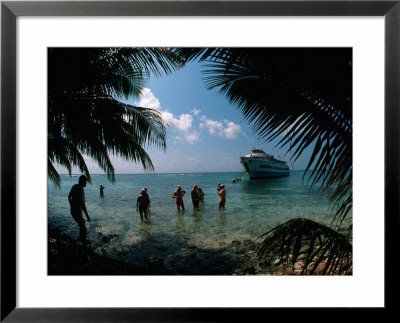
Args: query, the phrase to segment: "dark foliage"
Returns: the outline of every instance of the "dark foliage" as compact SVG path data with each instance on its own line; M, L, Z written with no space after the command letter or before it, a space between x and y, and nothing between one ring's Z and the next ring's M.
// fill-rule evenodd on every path
M313 152L306 169L311 186L318 184L323 191L329 192L331 200L336 208L336 218L339 226L352 207L352 48L180 48L175 51L189 60L197 60L206 62L205 81L209 89L217 88L230 102L236 106L258 135L267 142L279 138L277 146L286 147L292 161L295 162L307 147L314 146Z
M154 169L151 160L144 148L148 145L154 145L159 148L166 149L165 137L166 137L165 125L158 111L124 103L119 100L137 97L151 73L158 75L169 72L183 65L184 61L167 49L159 48L49 48L48 53L48 176L58 186L60 182L60 178L55 168L55 164L63 165L71 174L72 167L76 166L90 179L90 175L84 159L84 155L91 157L108 175L109 180L114 181L114 169L109 156L119 156L142 164L145 169Z
M265 265L271 265L273 261L294 266L300 257L303 264L300 274L304 274L313 275L317 274L326 275L339 275L352 273L352 246L348 241L346 236L316 222L302 218L298 218L289 221L274 228L260 237L265 237L256 252Z
M240 111L245 119L251 124L253 131L266 141L278 140L277 147L286 147L292 161L295 162L308 146L314 147L304 175L312 186L319 185L320 189L328 194L333 206L336 210L332 223L339 230L345 218L352 211L352 48L180 48L175 51L189 60L198 60L207 63L205 73L205 82L209 89L216 88ZM301 274L315 274L323 264L322 274L344 274L352 272L352 260L351 233L346 237L329 228L305 219L296 219L287 222L268 232L258 251L259 256L267 263L277 254L283 262L290 258L294 265L303 247L307 248L307 254Z

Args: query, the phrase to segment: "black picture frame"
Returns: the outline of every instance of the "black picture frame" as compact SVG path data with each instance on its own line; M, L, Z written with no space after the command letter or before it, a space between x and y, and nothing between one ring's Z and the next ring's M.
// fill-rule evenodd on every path
M40 2L2 1L1 6L1 286L1 321L10 322L85 322L89 321L104 322L148 322L230 321L240 321L245 316L247 321L265 314L265 310L283 312L289 309L223 308L60 308L16 308L17 293L16 278L16 184L16 133L16 19L20 16L382 16L385 20L385 190L385 303L384 309L376 308L374 312L368 311L369 318L378 317L382 319L382 309L385 315L392 310L396 310L396 296L399 285L399 275L394 272L397 267L394 262L398 255L399 219L399 146L400 68L400 0L358 1L278 1L270 0L248 1L194 1L75 1L71 2L47 1ZM325 308L334 316L342 316L331 309ZM303 309L290 309L297 312Z

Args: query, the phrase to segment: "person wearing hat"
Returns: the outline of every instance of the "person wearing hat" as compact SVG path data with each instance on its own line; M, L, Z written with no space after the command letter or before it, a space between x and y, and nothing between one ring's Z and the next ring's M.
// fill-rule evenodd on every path
M176 203L178 211L180 211L181 206L183 212L185 210L183 200L183 196L184 196L186 192L183 190L181 185L178 185L176 190L171 197L176 199Z
M226 197L226 191L224 185L218 183L218 187L219 203L219 209L223 208L224 209L225 209Z
M192 190L191 191L191 195L192 201L194 208L195 209L199 209L199 194L197 189L197 185L194 185Z
M148 194L146 189L144 188L142 188L140 193L138 197L137 198L137 203L136 208L140 215L141 220L143 220L144 217L147 222L148 220L148 211L150 203L149 195Z
M85 198L84 187L86 187L87 182L87 178L85 175L81 175L78 180L78 184L73 185L70 191L68 196L68 200L70 205L70 211L73 218L77 223L80 229L80 232L78 240L82 241L83 243L87 243L86 237L87 233L84 219L82 215L82 210L85 214L87 219L90 223L90 219L85 203Z

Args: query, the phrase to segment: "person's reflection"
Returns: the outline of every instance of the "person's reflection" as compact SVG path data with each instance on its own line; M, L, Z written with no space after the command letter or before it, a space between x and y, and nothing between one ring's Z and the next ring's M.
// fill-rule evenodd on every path
M193 216L193 224L194 230L195 232L199 232L200 230L203 217L201 213L197 211L194 211Z
M220 212L219 213L219 224L221 227L225 227L226 225L227 219L224 211Z
M151 220L149 216L149 221L140 221L139 225L139 229L142 234L147 237L150 237L152 233L152 229Z
M185 233L185 228L184 215L182 213L178 212L177 211L176 222L176 231L179 233Z
M225 211L220 211L222 212L219 212L218 231L218 233L223 236L226 234L226 227L227 219L225 213Z

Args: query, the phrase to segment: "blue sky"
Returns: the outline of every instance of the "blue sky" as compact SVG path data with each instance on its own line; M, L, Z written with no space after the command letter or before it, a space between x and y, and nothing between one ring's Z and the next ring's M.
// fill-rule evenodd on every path
M183 68L169 75L160 77L151 77L139 98L130 98L125 102L135 105L149 107L159 110L167 124L167 152L150 147L146 148L154 165L154 171L158 173L216 172L227 171L243 171L239 157L249 153L252 147L261 147L268 153L278 156L284 157L286 149L274 148L277 142L267 143L259 142L250 125L242 117L241 113L232 105L216 90L207 90L202 79L202 65L197 63L190 63ZM114 157L112 159L116 173L144 173L143 166ZM309 148L293 165L289 163L291 169L301 170L305 168L311 152ZM90 172L99 174L104 173L97 165L86 157L87 164ZM59 168L60 173L66 173L65 169ZM291 155L286 155L284 159L288 160Z

